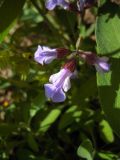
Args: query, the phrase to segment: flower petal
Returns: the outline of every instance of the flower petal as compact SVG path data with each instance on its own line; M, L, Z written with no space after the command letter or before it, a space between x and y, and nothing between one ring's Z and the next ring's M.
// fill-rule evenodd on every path
M43 52L47 53L52 52L56 52L56 49L52 49L48 47L44 46L42 46L42 48Z
M62 89L58 89L52 84L46 84L44 85L45 89L45 95L47 98L51 98L53 102L63 102L66 98L66 96Z
M56 7L57 3L57 0L47 0L45 5L48 10L52 10Z
M42 51L42 47L40 46L39 45L34 55L34 58L38 57L39 55Z
M61 69L58 73L51 75L49 79L49 82L54 83L57 81L59 81L63 76L64 78L65 73L66 75L67 70L65 69Z
M110 67L110 65L106 62L99 62L99 66L105 71L109 71Z
M40 57L34 57L35 61L43 65L44 63L44 57L38 56Z
M63 86L63 90L66 92L71 88L70 77L67 77L64 82Z
M78 0L77 2L77 6L79 11L82 12L84 9L85 0Z
M96 68L97 71L103 73L104 72L108 72L110 70L110 66L108 62L106 62L110 59L107 57L97 57L95 63L94 64Z
M43 47L39 45L36 52L35 51L34 57L35 61L36 61L41 64L43 65L44 63L47 64L51 63L53 60L57 58L57 53L56 49L51 49L45 46L43 46Z
M52 75L51 75L49 79L49 82L54 83L58 80L60 76L60 72L57 73Z
M105 71L109 71L110 67L110 66L107 61L110 59L107 57L101 57L97 59L96 64L97 70L101 71L99 70Z
M53 56L49 57L51 56L47 57L44 58L44 63L47 64L51 63L54 59L55 59L57 58Z
M69 3L68 3L64 0L58 0L58 5L62 6L64 9L68 9L69 7Z
M62 89L60 89L56 91L51 99L52 99L53 102L61 102L65 101L66 97L66 96Z
M56 88L55 88L53 84L46 84L44 85L45 89L45 96L48 98L52 98L52 97L54 93Z

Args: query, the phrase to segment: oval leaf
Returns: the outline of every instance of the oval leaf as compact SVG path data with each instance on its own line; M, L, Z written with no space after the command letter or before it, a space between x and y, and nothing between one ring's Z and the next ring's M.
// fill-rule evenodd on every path
M97 77L97 84L98 86L101 103L102 106L105 113L106 114L109 121L114 130L120 135L120 87L120 35L119 37L120 29L120 7L117 5L109 1L105 1L105 2L101 4L99 11L99 15L97 19L96 28L96 36L98 48L99 53L104 56L105 55L106 55L112 58L110 58L111 67L111 71L102 75L98 74Z
M82 158L85 158L87 160L93 160L93 147L91 141L88 139L86 139L86 141L85 139L79 147L77 151L77 155Z

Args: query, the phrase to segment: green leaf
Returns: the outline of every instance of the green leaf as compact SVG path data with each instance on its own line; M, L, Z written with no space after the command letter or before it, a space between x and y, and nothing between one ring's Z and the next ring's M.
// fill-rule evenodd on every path
M27 137L27 139L29 146L33 151L38 152L39 150L38 144L37 143L34 137L30 132Z
M112 159L117 160L118 160L119 157L116 155L112 153L106 152L98 152L98 155L101 160L114 160Z
M5 36L8 34L9 30L13 25L12 25L14 21L19 14L25 2L25 0L12 0L12 2L11 4L11 0L3 0L1 4L0 5L0 42L2 42Z
M91 141L88 139L86 139L86 141L85 139L79 147L77 151L77 155L82 158L85 158L87 160L93 160L93 147Z
M52 109L52 111L49 107L49 109L40 109L33 117L31 121L31 128L35 131L42 133L45 133L57 119L61 113L61 110L59 109Z
M98 51L102 56L106 55L110 57L110 62L111 66L110 68L110 72L104 74L97 74L97 83L99 91L100 99L102 107L111 125L116 132L120 135L120 96L119 98L120 92L120 35L119 37L120 29L120 18L119 20L120 14L120 7L109 1L105 1L100 7L99 11L99 15L97 19L96 28L96 35L97 41Z
M61 112L61 110L59 109L54 109L44 118L46 119L42 119L44 120L40 123L40 126L39 131L42 132L46 132L49 128L56 120L60 114Z
M69 108L61 117L59 124L59 128L60 130L64 129L70 125L72 125L73 122L75 126L75 122L78 121L79 122L82 115L83 114L81 110L78 110L77 106L73 106Z
M111 127L107 121L103 119L103 121L102 119L99 125L100 131L101 136L105 142L112 143L114 140L114 135Z
M99 13L99 15L97 19L96 33L97 39L97 44L99 51L100 54L105 55L111 56L116 58L120 57L120 40L119 36L120 28L120 23L119 19L120 13L120 7L114 4L107 1L108 2L106 2L100 6Z

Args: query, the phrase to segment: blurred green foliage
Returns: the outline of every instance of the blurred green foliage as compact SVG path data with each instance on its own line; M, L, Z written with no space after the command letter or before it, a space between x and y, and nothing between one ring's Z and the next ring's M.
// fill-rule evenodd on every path
M54 48L65 47L75 50L76 48L96 52L96 50L100 49L101 41L105 44L103 40L105 35L111 33L109 32L98 31L102 33L97 33L97 41L98 49L96 45L95 29L97 13L102 11L96 7L86 10L82 16L73 12L67 11L57 8L53 11L48 11L45 9L44 0L20 0L12 2L9 0L1 0L0 3L0 60L0 160L77 160L81 159L92 160L119 160L120 156L120 139L114 133L104 113L104 112L108 113L109 107L106 111L103 103L103 106L104 111L101 108L96 81L96 72L94 68L80 61L77 65L78 74L77 78L72 80L72 87L68 94L67 100L63 103L56 104L50 101L45 98L43 85L48 82L48 79L51 74L58 72L61 66L64 62L64 58L62 61L56 60L48 66L42 66L34 61L33 57L38 44L49 46ZM101 90L104 94L99 95L109 96L112 93L105 92ZM110 107L111 103L108 97L107 106ZM112 26L108 21L107 29ZM98 35L103 37L103 39L99 41ZM104 9L104 10L105 16L109 11ZM113 39L111 42L116 44L116 43L112 34ZM103 74L102 81L107 77ZM117 115L116 120L120 119ZM96 22L100 21L105 22L100 19ZM115 17L115 25L117 23ZM100 29L104 29L100 25ZM116 61L115 63L111 65L116 65ZM113 118L111 112L111 119ZM117 121L115 121L117 127Z

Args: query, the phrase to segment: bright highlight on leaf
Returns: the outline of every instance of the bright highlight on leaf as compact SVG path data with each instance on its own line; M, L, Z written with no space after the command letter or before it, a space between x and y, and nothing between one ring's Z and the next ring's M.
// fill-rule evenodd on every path
M87 160L93 160L93 147L91 141L88 139L86 139L86 141L85 139L79 147L77 151L78 156L82 158L85 158Z

